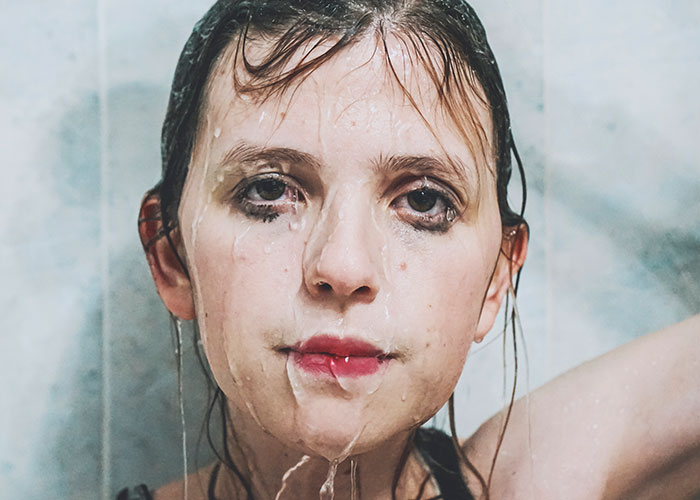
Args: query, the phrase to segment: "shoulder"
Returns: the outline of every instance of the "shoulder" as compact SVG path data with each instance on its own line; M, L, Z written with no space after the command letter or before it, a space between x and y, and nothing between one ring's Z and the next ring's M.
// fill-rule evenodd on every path
M487 421L470 437L462 442L465 453L487 480L495 457L490 493L493 498L544 499L619 498L634 490L633 498L645 498L652 491L663 488L665 498L683 498L688 492L700 490L700 421L696 416L700 410L700 386L697 382L697 360L700 356L700 315L660 331L647 335L561 375L515 403L499 451L496 455L506 413L505 409Z
M217 464L212 464L188 475L187 480L187 498L190 500L207 500L207 494L209 483L215 468ZM185 483L183 479L179 479L157 489L153 496L153 500L180 500L185 497L184 492Z

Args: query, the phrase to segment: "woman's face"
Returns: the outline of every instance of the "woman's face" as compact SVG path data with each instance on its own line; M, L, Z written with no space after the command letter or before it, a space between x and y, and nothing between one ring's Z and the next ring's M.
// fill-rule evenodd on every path
M206 353L216 380L236 409L254 419L263 429L287 445L332 459L350 451L360 453L427 420L445 403L459 378L470 344L490 327L492 319L479 319L499 253L502 235L493 177L479 154L473 155L442 112L427 74L397 49L390 57L437 138L395 84L373 39L348 48L287 93L258 104L232 90L230 58L224 58L213 76L179 213L184 248L191 277L194 303ZM489 113L474 100L482 124L490 134Z

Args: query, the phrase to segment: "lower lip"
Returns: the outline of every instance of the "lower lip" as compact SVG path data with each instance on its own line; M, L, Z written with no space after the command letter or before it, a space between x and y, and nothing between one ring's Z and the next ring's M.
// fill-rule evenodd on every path
M337 377L360 377L374 374L379 370L380 364L386 361L381 361L375 356L368 357L362 356L338 356L329 354L317 353L301 353L293 351L290 353L295 363L301 368L309 373L318 374L329 375Z

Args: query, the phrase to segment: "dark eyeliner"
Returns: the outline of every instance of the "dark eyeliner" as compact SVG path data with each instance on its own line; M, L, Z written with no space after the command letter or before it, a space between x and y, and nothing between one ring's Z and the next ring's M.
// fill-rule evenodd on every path
M417 189L412 189L404 193L396 199L393 203L398 204L399 200L406 199L410 193L420 190L437 196L438 200L444 205L444 211L437 215L432 217L424 215L419 212L415 211L408 218L407 223L411 225L416 231L426 231L436 233L445 233L449 230L457 216L458 211L451 195L441 189L429 186L423 186ZM449 214L453 214L451 218Z
M293 184L285 180L283 176L275 172L270 172L246 179L240 182L233 190L233 198L232 203L248 217L265 222L271 222L278 218L284 211L285 203L264 203L251 201L249 198L251 190L265 181L272 180L279 182L284 185L285 190L292 189L298 194L298 188L293 187Z

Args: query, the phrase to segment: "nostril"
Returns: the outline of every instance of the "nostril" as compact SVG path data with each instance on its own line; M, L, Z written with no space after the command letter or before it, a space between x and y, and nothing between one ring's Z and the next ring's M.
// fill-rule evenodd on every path
M328 291L332 290L332 289L331 285L325 282L321 281L317 283L317 285L321 290Z
M362 286L357 289L356 289L354 293L361 296L366 295L370 293L370 288L367 286Z

